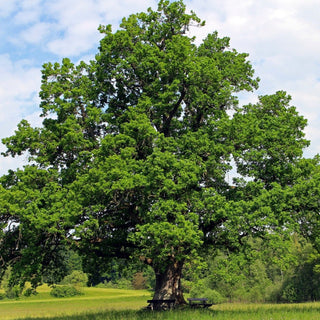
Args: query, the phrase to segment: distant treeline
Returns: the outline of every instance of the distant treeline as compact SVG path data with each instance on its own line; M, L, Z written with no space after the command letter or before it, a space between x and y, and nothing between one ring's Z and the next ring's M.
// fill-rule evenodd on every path
M229 252L220 252L210 255L200 266L189 265L185 267L182 283L185 293L192 296L206 296L214 303L229 302L293 302L320 301L320 255L307 240L295 234L289 239L283 239L281 246L271 248L264 243L263 239L251 241L249 253ZM86 281L88 286L95 286L126 289L146 289L153 290L155 285L155 277L152 269L141 264L130 263L120 259L111 260L108 269L103 272L82 277L80 273L85 273L81 260L77 253L67 249L61 252L62 261L61 268L43 276L43 282L50 284L76 284ZM10 268L1 284L2 290L10 287L8 283ZM24 291L16 289L13 293L11 288L7 296L14 298Z

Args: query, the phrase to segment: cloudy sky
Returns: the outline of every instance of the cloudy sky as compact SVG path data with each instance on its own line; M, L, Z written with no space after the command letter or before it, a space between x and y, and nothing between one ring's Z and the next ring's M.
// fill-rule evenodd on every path
M92 58L97 51L100 37L97 27L101 24L112 24L115 31L123 16L146 10L149 6L156 8L157 0L0 0L0 139L12 135L18 123L23 117L34 125L39 125L38 95L41 78L41 66L47 62L60 62L63 57L69 57L75 62ZM200 39L209 33L217 30L220 36L230 36L231 46L241 52L247 52L256 72L261 79L260 88L254 95L271 94L278 90L286 90L292 97L292 105L296 106L299 112L308 119L307 138L311 140L311 147L304 153L309 157L320 152L320 77L320 0L185 0L188 9L196 12L199 17L206 21L206 27L192 31ZM17 160L0 156L0 174L6 173L9 168L14 169L18 166L22 166L24 158ZM253 99L253 96L244 96L243 103ZM0 145L0 151L4 151L4 146Z

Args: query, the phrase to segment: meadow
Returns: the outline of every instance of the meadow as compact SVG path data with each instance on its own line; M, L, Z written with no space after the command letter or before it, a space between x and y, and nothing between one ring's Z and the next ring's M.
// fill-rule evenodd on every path
M317 320L320 318L320 303L286 304L227 304L216 305L206 310L202 309L194 310L187 308L180 310L161 312L154 312L143 309L146 305L146 300L150 298L150 292L142 290L141 291L97 288L83 288L84 295L71 298L54 298L49 295L50 288L42 286L39 291L38 295L30 297L23 297L17 300L6 300L0 301L0 320L19 319L32 320L36 319L65 320L118 320L122 319L131 320L149 319L162 320L204 320L208 319L223 320Z

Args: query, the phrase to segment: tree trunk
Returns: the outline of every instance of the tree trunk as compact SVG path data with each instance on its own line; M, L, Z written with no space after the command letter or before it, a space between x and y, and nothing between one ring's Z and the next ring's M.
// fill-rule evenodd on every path
M152 300L163 300L172 299L176 300L175 306L187 303L186 302L183 296L181 285L181 278L182 272L183 262L175 261L167 266L166 269L154 268L156 277L156 281L155 292ZM159 305L160 310L163 307Z

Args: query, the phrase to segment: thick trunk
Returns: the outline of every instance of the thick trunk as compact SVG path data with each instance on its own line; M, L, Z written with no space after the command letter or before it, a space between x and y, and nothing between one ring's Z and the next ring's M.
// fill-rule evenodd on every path
M172 299L176 300L176 305L186 304L183 294L181 286L181 276L182 272L183 262L177 261L167 266L166 270L156 269L155 267L156 281L155 292L153 298L155 300L165 300Z

